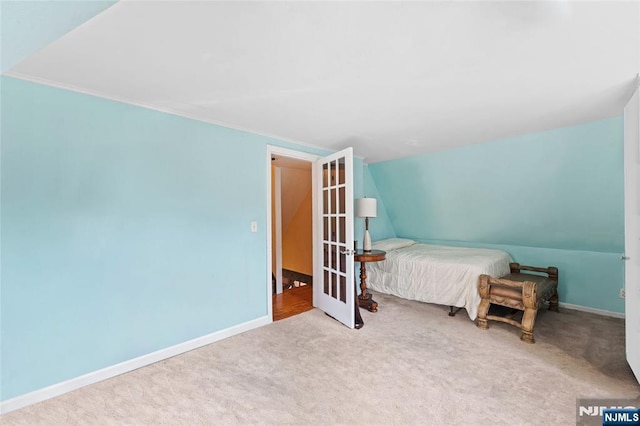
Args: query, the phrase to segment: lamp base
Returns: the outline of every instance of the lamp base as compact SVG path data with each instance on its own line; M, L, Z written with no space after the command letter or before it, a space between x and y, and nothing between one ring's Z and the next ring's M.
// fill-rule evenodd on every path
M372 249L372 244L369 232L368 230L365 230L364 238L363 243L363 251L368 252L370 252Z

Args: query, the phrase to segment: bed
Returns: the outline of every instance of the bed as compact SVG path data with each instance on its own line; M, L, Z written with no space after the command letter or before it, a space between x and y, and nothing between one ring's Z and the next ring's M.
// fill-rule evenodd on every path
M442 246L418 243L411 239L393 238L375 242L371 248L386 251L386 261L367 263L367 280L368 288L381 293L389 294L412 300L461 308L465 308L471 320L476 320L480 298L478 291L478 279L481 274L500 277L510 272L509 263L513 261L505 251L492 249Z

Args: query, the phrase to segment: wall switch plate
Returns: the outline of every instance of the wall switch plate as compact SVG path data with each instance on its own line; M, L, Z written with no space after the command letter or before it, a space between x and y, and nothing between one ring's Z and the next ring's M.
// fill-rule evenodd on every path
M625 298L625 289L623 288L621 288L619 292L619 297L621 298Z
M252 221L251 224L251 232L256 233L258 229L258 225L257 221Z

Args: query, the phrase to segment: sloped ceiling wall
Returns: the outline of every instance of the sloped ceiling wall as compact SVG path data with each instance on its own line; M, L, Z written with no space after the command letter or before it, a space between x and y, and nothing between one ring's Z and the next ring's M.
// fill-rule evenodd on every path
M0 2L1 42L0 71L5 72L24 59L105 10L118 1L8 1L4 0Z
M286 230L295 214L298 210L302 202L311 190L312 186L311 173L310 169L304 169L281 167L281 180L282 184L281 188L282 212L282 229Z
M310 163L307 168L299 168L281 167L281 189L282 239L282 268L313 276L312 204L312 177Z
M312 191L310 186L306 195L286 227L283 227L282 244L282 264L283 268L289 270L313 276L313 230Z
M363 170L364 192L364 196L377 199L377 217L370 220L370 224L369 229L372 240L377 241L389 238L394 238L396 234L388 215L384 201L379 192L368 167L364 167ZM364 235L356 234L355 238L358 240L363 241ZM361 246L362 242L358 244Z
M404 159L373 164L368 167L381 196L396 234L400 237L536 247L618 253L624 251L623 188L623 120L619 117L581 125L532 134Z

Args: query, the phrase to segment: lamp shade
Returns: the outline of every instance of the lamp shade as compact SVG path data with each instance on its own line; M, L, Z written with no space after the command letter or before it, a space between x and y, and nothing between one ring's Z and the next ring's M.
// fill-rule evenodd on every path
M355 208L355 213L357 217L362 217L375 218L377 215L377 200L374 198L362 198L356 199Z

